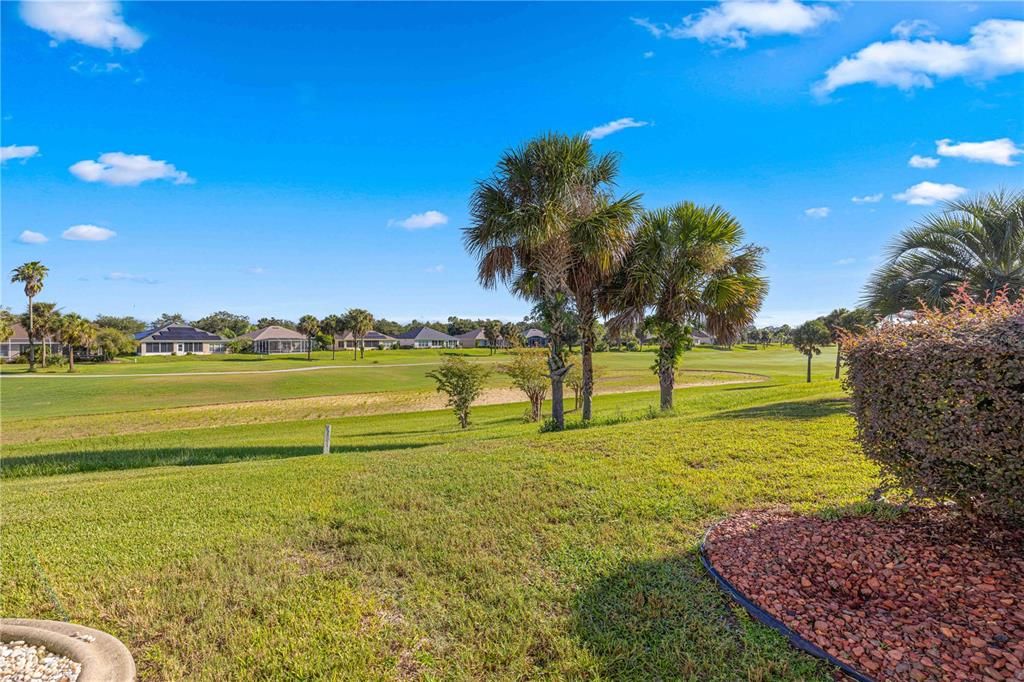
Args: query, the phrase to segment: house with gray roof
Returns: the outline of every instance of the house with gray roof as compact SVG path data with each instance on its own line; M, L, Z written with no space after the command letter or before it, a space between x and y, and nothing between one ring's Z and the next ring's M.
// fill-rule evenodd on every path
M275 325L271 325L260 329L240 335L238 339L251 339L253 343L253 353L260 354L306 353L310 342L308 338L299 332L283 327Z
M382 333L377 331L372 330L366 334L363 340L363 344L366 349L388 349L398 345L399 341L394 337ZM339 346L339 348L351 350L358 346L358 341L351 331L347 331L342 334L336 335L335 339Z
M462 348L489 348L491 344L485 333L482 327L460 335L456 336ZM495 344L497 348L502 348L507 345L503 338L499 336Z
M459 348L460 344L459 339L426 326L421 326L400 334L395 337L402 348L427 348L440 349Z
M135 339L138 343L137 355L166 355L207 354L226 353L228 340L222 337L188 325L178 324L172 324L151 329L135 334Z
M527 347L546 347L548 344L548 335L542 330L535 328L530 328L525 332L524 337L525 343Z
M18 322L14 322L12 326L12 336L0 344L0 357L5 361L10 361L21 355L28 356L30 344L27 329ZM53 338L42 339L37 337L35 341L37 358L41 358L42 344L46 344L48 352L58 355L62 352L62 345Z

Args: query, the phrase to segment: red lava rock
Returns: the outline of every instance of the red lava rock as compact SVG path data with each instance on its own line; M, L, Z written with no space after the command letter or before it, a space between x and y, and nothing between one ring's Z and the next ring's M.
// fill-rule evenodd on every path
M968 523L947 509L918 509L887 522L866 516L829 520L776 510L744 512L714 527L704 546L712 566L744 595L800 635L837 658L879 680L989 680L1024 681L1024 531L997 530Z

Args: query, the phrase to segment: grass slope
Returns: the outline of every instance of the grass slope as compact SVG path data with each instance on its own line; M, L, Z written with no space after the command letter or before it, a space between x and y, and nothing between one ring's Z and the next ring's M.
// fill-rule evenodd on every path
M495 405L475 410L473 428L461 433L447 411L336 419L334 453L314 456L323 422L302 420L32 443L5 449L0 557L4 566L0 610L4 616L65 617L113 632L130 645L144 679L560 679L827 680L831 674L731 607L701 573L694 549L708 524L735 509L783 503L810 510L860 500L874 483L875 472L859 453L842 393L835 381L799 382L799 369L759 384L680 389L677 416L646 419L654 393L601 396L595 401L599 425L550 435L520 421L524 405ZM732 369L753 371L751 363L733 363Z

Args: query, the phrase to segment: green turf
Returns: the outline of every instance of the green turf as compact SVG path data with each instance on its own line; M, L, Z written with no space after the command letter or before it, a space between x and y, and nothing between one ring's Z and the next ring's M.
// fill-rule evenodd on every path
M19 443L4 450L1 613L6 616L62 617L110 631L130 645L144 679L579 679L828 680L830 673L730 606L702 573L694 549L708 524L733 510L782 503L810 510L862 500L876 478L853 440L853 424L839 383L826 380L828 361L818 362L815 384L800 382L801 355L787 351L693 352L684 361L721 369L770 374L766 382L678 390L675 416L652 414L656 392L598 396L596 426L548 435L521 420L525 405L495 405L475 410L473 428L461 433L448 411L335 418L333 454L318 455L321 419L190 429L183 423L149 433Z

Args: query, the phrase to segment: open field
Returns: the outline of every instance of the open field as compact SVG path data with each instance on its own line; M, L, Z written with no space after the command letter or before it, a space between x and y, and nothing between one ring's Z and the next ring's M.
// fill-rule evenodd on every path
M265 423L225 424L220 416L196 424L188 409L215 410L219 407L184 406L145 433L118 426L159 413L140 392L141 407L126 415L100 409L121 432L80 438L40 426L11 446L6 441L11 390L105 385L119 380L5 380L4 522L1 531L3 615L62 617L110 631L132 648L144 679L575 679L828 680L830 673L730 606L702 574L694 549L709 523L734 510L781 503L809 510L861 500L874 484L874 472L852 440L854 426L826 355L815 361L815 384L802 383L803 357L788 348L768 351L693 351L684 358L686 368L766 374L767 380L679 389L676 415L653 418L654 392L603 394L595 400L596 425L549 435L522 421L525 404L495 404L474 409L472 428L462 433L447 410L337 416L332 455L318 455L323 418L290 411L289 400L269 400ZM609 354L607 371L648 372L651 354ZM51 414L74 419L86 397L73 396ZM415 387L388 394L388 400L425 393ZM362 398L335 389L334 397Z

